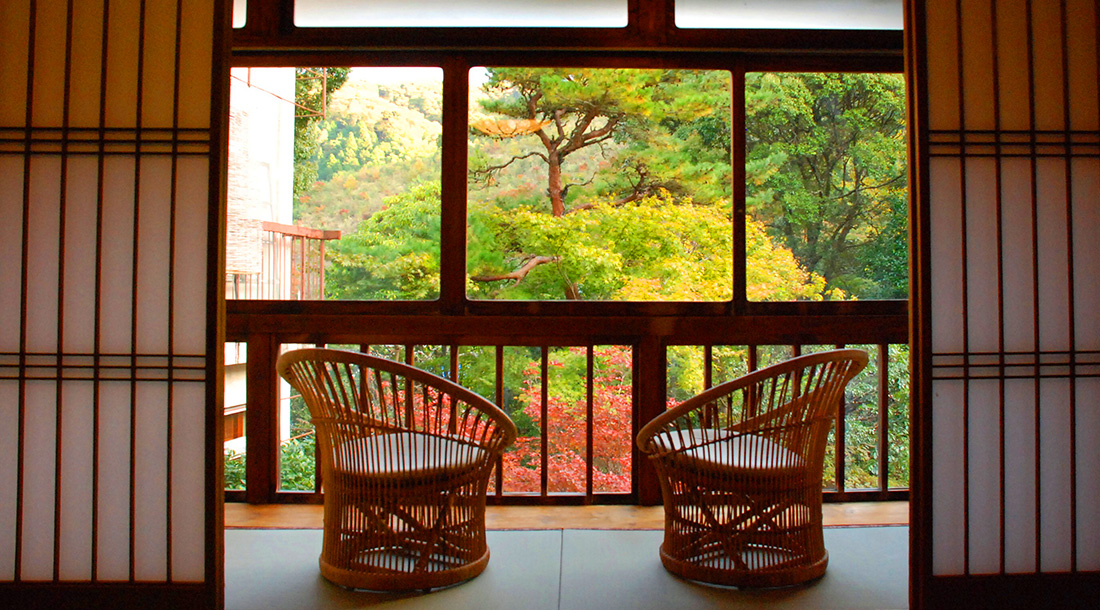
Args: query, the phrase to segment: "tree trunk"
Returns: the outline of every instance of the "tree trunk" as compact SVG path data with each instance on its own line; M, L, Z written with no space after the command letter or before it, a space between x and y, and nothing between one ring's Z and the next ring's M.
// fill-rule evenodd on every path
M548 184L547 188L552 207L552 215L555 217L562 217L565 211L562 182L561 167L561 160L556 152L551 152L548 156Z

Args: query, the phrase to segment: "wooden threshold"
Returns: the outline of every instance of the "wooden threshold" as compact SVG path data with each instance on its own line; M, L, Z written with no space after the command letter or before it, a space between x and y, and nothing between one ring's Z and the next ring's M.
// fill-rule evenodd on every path
M489 530L543 530L576 529L638 530L661 530L664 524L663 508L659 506L601 506L487 506L486 523ZM320 529L322 525L322 505L253 505L242 503L225 503L225 527L231 529ZM909 503L902 501L882 502L825 503L822 508L826 527L908 525Z

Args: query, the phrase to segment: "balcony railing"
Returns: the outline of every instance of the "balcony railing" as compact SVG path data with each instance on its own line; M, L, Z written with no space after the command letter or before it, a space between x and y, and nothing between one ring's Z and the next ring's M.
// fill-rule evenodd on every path
M543 342L482 344L460 342L407 344L318 341L308 343L366 351L413 364L457 381L502 405L519 424L521 437L499 465L490 489L490 502L514 504L656 503L660 498L654 477L632 443L636 430L658 412L703 389L788 357L841 344L741 345L657 342L635 337L633 341L600 343ZM852 384L838 416L826 461L825 494L830 501L908 499L908 353L902 330L885 325L878 328L885 341L845 344L869 350L873 362ZM249 342L249 440L246 489L227 492L226 500L293 503L320 501L323 482L311 461L303 478L302 454L312 452L312 445L288 447L278 436L279 403L288 399L275 380L273 364L279 352L305 342L284 334L261 332ZM309 428L303 405L298 405L290 427L299 435Z
M227 299L262 300L320 300L324 298L325 242L340 238L342 232L309 228L264 221L260 224L262 252L259 270L252 272L227 272L226 293Z

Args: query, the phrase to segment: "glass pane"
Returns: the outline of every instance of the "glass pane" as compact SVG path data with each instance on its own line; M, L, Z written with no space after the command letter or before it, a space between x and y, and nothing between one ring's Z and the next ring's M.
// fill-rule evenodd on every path
M508 493L539 493L541 488L541 413L540 408L542 397L540 375L541 347L507 346L504 350L503 388L504 396L500 406L509 416L517 426L517 437L515 443L506 449L503 458L503 492Z
M754 301L903 299L908 297L908 260L906 108L905 84L901 74L748 73L746 77L746 204L747 296Z
M632 372L632 352L629 346L594 346L593 354L593 492L598 493L629 493L631 489L632 450L634 443L632 431L633 395Z
M724 71L534 68L476 68L471 71L471 96L468 193L467 294L474 299L526 300L719 301L732 298L730 74Z
M227 298L295 300L340 299L373 300L428 300L438 298L440 146L442 91L442 70L433 68L233 68L231 81L227 253Z
M278 405L278 417L279 451L278 462L279 474L278 491L315 491L317 467L316 458L316 433L308 407L298 391L280 377L278 381L279 400ZM293 350L313 346L294 344L283 344L282 353ZM354 346L338 345L327 346L336 349L354 349Z
M868 366L849 382L846 388L844 407L845 435L845 486L846 490L867 489L877 489L880 469L878 446L879 425L878 410L878 348L874 345L853 345L852 348L865 350L870 357Z
M625 27L627 23L627 0L557 0L550 2L535 0L295 0L295 24L300 27L580 27Z
M700 393L704 390L704 350L703 346L679 345L670 345L666 350L666 408L671 408Z
M280 444L279 466L280 468L279 491L314 491L316 470L316 434L309 412L304 400L297 392L291 389L292 394L281 402L280 421L289 424L289 432L284 434Z
M553 347L549 349L548 370L547 424L548 458L548 493L584 493L586 489L587 469L587 429L588 425L586 391L587 384L586 349L582 347Z
M756 370L762 369L772 365L777 364L793 357L793 350L791 346L777 345L761 345L755 347L756 353Z
M744 346L714 346L712 350L712 385L718 385L736 379L748 373L748 348Z
M765 29L869 29L900 30L903 26L903 0L833 0L829 2L818 0L744 0L737 2L726 0L675 0L675 26L682 28Z
M910 441L909 434L910 406L909 402L910 392L909 345L890 345L888 353L888 450L889 454L888 471L888 487L893 488L909 488L909 463Z
M232 28L242 28L246 25L247 9L247 0L233 0Z
M246 433L247 399L246 353L247 345L243 343L226 343L224 347L225 351L225 363L223 371L224 403L223 411L224 469L224 488L228 490L244 490L246 481Z

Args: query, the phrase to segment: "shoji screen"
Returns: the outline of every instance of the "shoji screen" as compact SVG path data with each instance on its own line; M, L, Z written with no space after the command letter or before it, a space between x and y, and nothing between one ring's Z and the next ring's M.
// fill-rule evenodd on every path
M220 131L211 109L217 103L221 3L208 0L3 0L0 11L0 571L0 604L3 608L80 602L82 607L210 607L220 595L213 469L208 405L216 398L217 283L217 195Z
M921 530L930 536L923 547L925 607L1094 607L1100 597L1100 179L1100 100L1098 93L1097 3L1092 0L928 0L914 3L915 43L922 80L922 204L924 259L920 263L929 288L917 314L930 324L925 374L931 378L924 404L930 417L920 450L930 466L930 479L921 484L932 500Z

